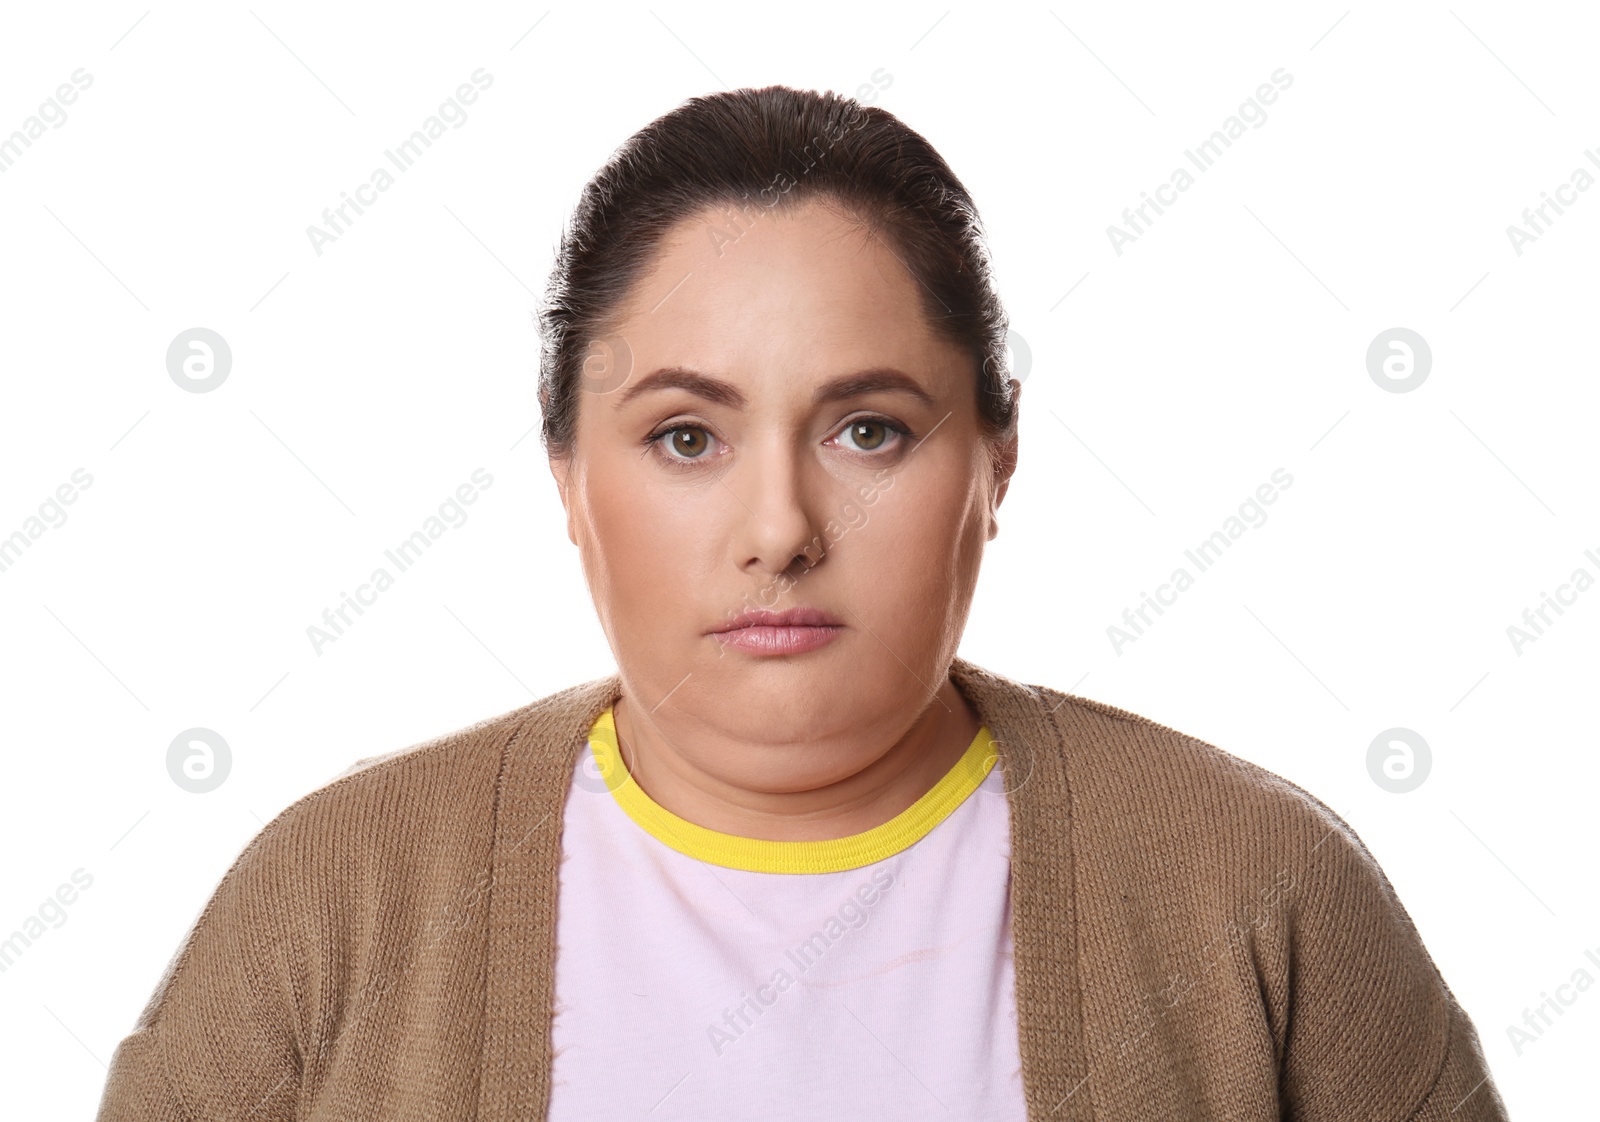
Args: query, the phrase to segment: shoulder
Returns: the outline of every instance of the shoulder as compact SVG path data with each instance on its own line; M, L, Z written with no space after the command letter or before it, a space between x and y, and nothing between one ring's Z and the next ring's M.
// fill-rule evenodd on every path
M1405 1118L1442 1078L1450 1040L1473 1033L1402 902L1373 854L1345 819L1301 786L1207 742L1115 706L1038 687L1059 728L1068 777L1082 918L1102 931L1150 930L1171 946L1191 948L1173 956L1174 975L1205 973L1214 962L1233 960L1261 997L1261 1011L1286 1074L1285 1093L1312 1117L1340 1116L1341 1103L1400 1104Z
M1370 854L1348 823L1325 802L1295 782L1195 736L1114 705L1037 686L1058 730L1072 792L1074 814L1091 826L1144 838L1144 844L1211 856L1214 860L1254 867L1339 854L1370 861Z
M1431 972L1432 964L1417 942L1410 916L1373 853L1346 819L1310 791L1274 772L1205 741L1135 713L1104 703L1041 687L1061 731L1080 858L1122 864L1127 853L1138 854L1136 880L1203 908L1203 901L1226 905L1257 923L1292 919L1303 943L1329 923L1348 922L1352 931L1372 923L1411 945L1407 949Z
M224 873L169 964L142 1017L153 1018L185 979L214 971L189 969L195 959L210 961L225 947L293 973L309 972L316 957L337 953L351 925L369 924L380 909L392 923L424 908L446 911L479 882L492 853L497 802L511 760L556 760L564 746L552 733L603 697L612 679L598 679L551 694L530 703L394 751L359 759L328 783L300 797L266 823ZM385 899L406 901L404 915L379 904ZM285 1005L299 986L285 981Z
M263 833L328 833L331 826L343 835L367 822L401 822L412 836L431 823L459 832L462 812L490 810L500 781L514 754L539 759L566 746L551 739L550 728L571 722L572 715L585 713L607 695L614 678L604 678L568 687L516 708L395 750L357 759L331 781L296 800L267 825Z
M413 836L427 832L431 825L454 823L459 830L465 824L461 815L488 808L505 753L516 740L536 702L397 749L357 759L327 783L299 797L268 822L252 844L252 848L281 849L286 843L298 847L310 840L324 840L331 844L376 841L402 823Z

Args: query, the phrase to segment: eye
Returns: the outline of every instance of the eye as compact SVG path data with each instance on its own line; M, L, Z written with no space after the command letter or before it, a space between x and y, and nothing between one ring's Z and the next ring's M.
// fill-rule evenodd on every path
M853 419L841 430L837 439L844 441L846 447L858 452L876 452L895 445L899 440L910 434L908 429L886 418L869 416Z
M663 450L667 459L677 461L702 459L712 445L713 437L703 428L694 425L680 424L656 432L648 439L651 444Z

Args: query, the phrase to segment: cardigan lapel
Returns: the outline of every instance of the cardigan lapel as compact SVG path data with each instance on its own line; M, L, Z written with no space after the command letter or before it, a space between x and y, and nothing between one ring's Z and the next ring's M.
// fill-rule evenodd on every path
M546 1118L549 1103L556 911L563 812L571 776L594 719L621 694L620 677L614 674L560 692L532 705L505 746L497 796L490 888L479 1117L482 1122L530 1122ZM957 657L949 674L993 735L1007 790L1012 844L1012 905L1017 1026L1028 1118L1064 1122L1091 1118L1083 1034L1071 836L1070 794L1063 735L1043 694Z
M951 667L951 679L972 704L995 739L999 765L1003 770L1011 826L1012 912L1017 1025L1027 1114L1031 1122L1065 1122L1092 1118L1082 1015L1069 782L1065 739L1044 694L957 657Z
M482 1122L534 1122L548 1116L558 877L564 805L578 753L585 748L592 721L620 694L620 676L613 675L564 690L532 705L505 746L497 794L488 904L488 937L478 1120Z

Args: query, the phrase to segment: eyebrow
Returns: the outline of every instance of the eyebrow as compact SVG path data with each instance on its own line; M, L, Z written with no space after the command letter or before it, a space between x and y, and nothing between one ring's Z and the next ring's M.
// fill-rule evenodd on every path
M680 389L729 408L742 409L749 403L744 394L731 383L686 367L674 366L657 369L627 389L619 399L619 405L625 405L644 393ZM877 367L835 377L819 386L813 396L813 404L820 405L878 392L902 393L925 405L933 406L936 400L912 377L892 367Z

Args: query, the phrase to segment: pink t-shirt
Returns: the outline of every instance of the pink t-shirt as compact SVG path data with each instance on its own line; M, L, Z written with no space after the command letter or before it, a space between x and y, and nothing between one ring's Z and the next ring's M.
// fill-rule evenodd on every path
M782 842L738 837L704 829L670 813L632 782L618 752L610 709L596 721L567 797L558 898L551 1122L634 1119L703 1121L712 1118L970 1119L1025 1120L1013 987L1008 807L991 735L982 728L962 758L922 799L889 822L859 835L823 842Z

